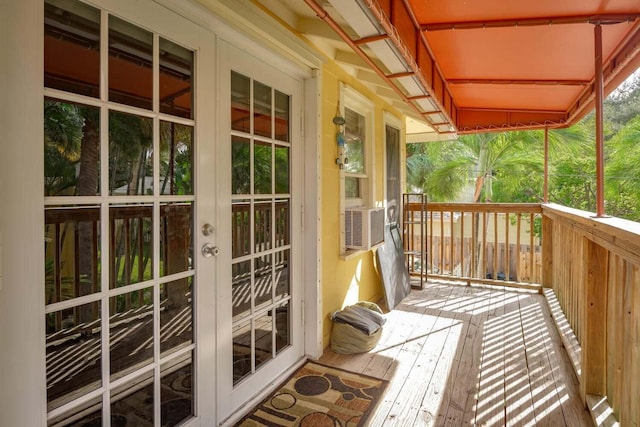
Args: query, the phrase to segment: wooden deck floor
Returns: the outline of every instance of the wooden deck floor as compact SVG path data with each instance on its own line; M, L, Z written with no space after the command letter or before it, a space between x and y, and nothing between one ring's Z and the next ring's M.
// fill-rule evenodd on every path
M389 380L386 392L369 421L369 426L458 426L465 425L488 426L586 426L593 425L579 398L577 380L563 348L544 298L538 294L493 288L457 285L430 281L423 290L415 290L394 310L388 313L381 340L371 352L358 355L340 355L327 350L320 360L327 364Z

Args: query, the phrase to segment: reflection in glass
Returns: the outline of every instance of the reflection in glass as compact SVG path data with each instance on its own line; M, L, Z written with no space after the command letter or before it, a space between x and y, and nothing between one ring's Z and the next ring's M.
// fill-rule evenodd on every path
M289 100L289 96L275 90L275 138L281 141L290 142L290 127L289 125L290 119L289 108L290 110Z
M193 217L193 203L162 203L160 209L161 226L160 229L160 275L164 276L175 273L187 271L193 268L193 239L192 235Z
M345 198L361 198L360 179L356 177L346 176L345 179Z
M109 190L111 195L153 195L153 148L152 144L153 134L152 119L114 111L109 111Z
M345 166L345 172L352 173L356 173L365 174L365 158L364 143L366 135L365 128L365 117L355 111L345 108L345 117L346 121L345 128L345 155L348 159L348 163Z
M193 320L192 277L181 279L166 283L160 285L160 351L163 356L193 342Z
M46 365L48 410L54 409L82 395L101 387L101 340L100 301L82 305L46 314Z
M251 131L250 110L250 79L247 77L232 71L231 74L231 126L233 130L249 133Z
M273 276L272 261L271 263L272 255L262 255L254 259L255 266L254 277L254 297L256 310L264 303L270 303L272 299Z
M289 193L289 165L290 161L289 154L289 148L287 147L275 146L275 193L280 194L285 194Z
M160 374L161 378L160 396L161 400L161 427L172 427L177 425L194 415L193 394L194 387L193 374L193 356L191 352L185 355L174 359L162 365Z
M152 206L146 205L130 204L132 205L112 205L109 212L110 222L109 226L110 258L110 288L120 287L152 279L153 275L152 238Z
M159 195L178 195L193 194L193 127L170 122L160 121L160 186Z
M272 115L272 92L270 87L254 80L254 129L253 133L260 136L271 137Z
M112 380L116 379L135 369L153 362L153 288L147 288L115 296L109 299L110 325L110 364Z
M247 316L251 311L251 261L245 261L243 262L232 264L232 314L234 319Z
M112 419L115 415L118 419L123 421L117 426L153 427L154 423L153 408L154 399L153 370L144 373L140 376L128 381L115 389L111 393L111 413Z
M190 119L193 118L193 108L192 82L193 74L193 52L165 39L160 38L159 88L160 106L160 112Z
M233 383L234 385L252 372L251 330L251 322L233 325Z
M268 194L272 193L272 148L271 144L256 141L254 144L254 194Z
M79 1L69 1L63 2L46 0L44 8L44 79L46 87L52 88L98 98L100 94L99 86L100 66L100 11Z
M239 200L232 203L232 222L231 226L232 236L232 258L237 258L251 253L251 238L250 215L251 203L246 200Z
M276 288L276 300L278 300L289 296L291 291L290 286L290 267L289 263L290 255L290 250L283 251L277 252L274 255L275 278Z
M50 206L45 209L45 303L50 304L94 293L100 291L100 208L96 206L83 206L62 208Z
M251 190L250 161L250 142L247 138L232 137L232 194L249 194Z
M255 253L262 252L271 249L271 231L272 227L271 223L272 213L272 206L271 201L266 201L264 202L256 202L254 205L254 235Z
M149 110L153 108L152 99L153 75L152 71L153 53L153 37L151 33L118 18L110 14L109 24L109 100Z
M290 244L289 237L290 222L289 211L290 200L276 200L275 206L276 210L275 215L275 248Z
M275 309L276 315L276 353L289 346L291 341L290 340L290 329L291 331L290 322L290 302L286 301Z
M102 395L92 399L87 402L78 406L74 407L67 411L55 417L48 419L47 422L47 426L64 427L80 427L95 426L97 427L102 425ZM116 417L111 417L111 426L117 426L122 425Z
M273 330L273 309L255 318L255 368L257 368L272 358L273 342L272 334Z
M94 107L55 100L50 98L44 99L44 196L94 196L99 194L100 174L100 139L99 132L100 126L99 109Z

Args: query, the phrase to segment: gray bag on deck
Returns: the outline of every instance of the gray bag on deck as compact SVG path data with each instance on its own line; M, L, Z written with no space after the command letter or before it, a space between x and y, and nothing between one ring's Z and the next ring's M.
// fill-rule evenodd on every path
M343 310L332 313L333 326L331 334L331 350L337 353L346 354L362 353L370 351L378 342L382 333L382 326L386 320L377 304L369 302L359 302L351 306L345 307Z

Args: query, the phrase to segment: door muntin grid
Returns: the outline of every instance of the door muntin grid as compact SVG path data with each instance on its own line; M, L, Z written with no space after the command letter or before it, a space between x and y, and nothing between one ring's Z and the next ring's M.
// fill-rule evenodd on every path
M291 246L290 231L291 223L290 164L291 136L290 123L290 97L269 85L232 70L231 75L232 221L232 307L233 384L237 385L269 361L275 359L281 351L291 345Z

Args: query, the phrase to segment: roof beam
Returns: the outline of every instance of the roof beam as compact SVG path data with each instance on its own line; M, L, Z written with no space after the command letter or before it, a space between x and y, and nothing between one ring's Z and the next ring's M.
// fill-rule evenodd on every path
M640 17L640 13L630 13L628 14L613 14L591 15L558 16L512 19L504 19L473 21L464 21L440 23L427 23L420 26L421 31L430 32L434 31L455 30L493 28L515 27L520 26L540 26L587 23L596 24L611 24L634 21Z
M585 80L555 79L447 79L447 83L452 85L475 84L500 85L541 85L564 86L586 86L592 82Z

